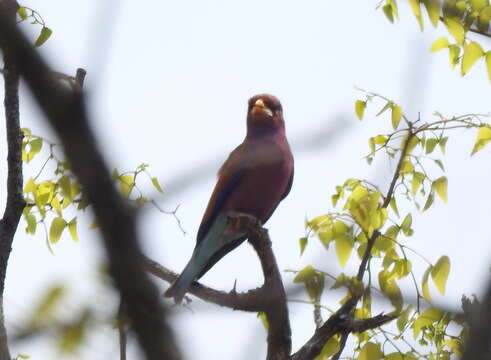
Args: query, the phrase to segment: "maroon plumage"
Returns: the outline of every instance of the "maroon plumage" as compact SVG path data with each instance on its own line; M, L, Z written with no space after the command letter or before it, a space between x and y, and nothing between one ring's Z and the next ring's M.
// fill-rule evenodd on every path
M195 279L200 277L223 256L241 243L245 238L244 234L230 235L225 235L224 231L227 221L227 214L234 212L246 213L255 216L264 224L272 214L281 200L289 193L293 178L293 158L288 142L286 138L282 106L277 98L268 94L260 94L251 98L248 104L247 127L247 134L242 144L233 151L218 172L218 180L210 199L202 220L197 236L197 243L191 259L180 277L166 293L167 296L173 296L179 301Z

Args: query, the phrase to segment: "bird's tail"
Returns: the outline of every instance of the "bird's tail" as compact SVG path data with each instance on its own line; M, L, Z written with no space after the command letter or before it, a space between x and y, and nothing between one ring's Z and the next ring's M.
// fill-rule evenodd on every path
M204 273L227 253L232 250L244 240L244 233L235 233L227 234L225 231L227 224L227 215L220 215L216 220L208 232L204 239L197 244L190 260L181 274L171 286L163 295L167 297L173 297L177 303L180 303L191 285L197 278L201 277Z
M164 296L169 297L173 297L176 303L180 303L182 300L185 294L193 282L199 275L203 266L202 262L197 261L197 253L199 253L196 248L190 260L181 274L177 279L167 290L164 294Z

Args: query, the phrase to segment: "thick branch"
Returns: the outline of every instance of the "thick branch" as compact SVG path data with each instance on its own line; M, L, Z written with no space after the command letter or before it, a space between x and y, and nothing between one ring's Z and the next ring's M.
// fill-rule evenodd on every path
M256 228L256 231L249 232L249 241L257 253L261 263L265 279L264 287L267 289L267 298L263 299L265 306L264 311L268 320L268 347L267 360L283 360L289 358L291 350L291 332L285 291L281 277L271 246L271 242L266 229Z
M5 53L3 74L4 80L4 103L8 152L7 159L8 174L7 177L7 199L5 208L2 219L0 221L0 360L9 360L10 358L4 321L3 304L3 298L5 281L8 262L12 247L13 240L25 205L22 189L23 185L22 162L22 134L20 129L19 110L19 74L15 63L15 59ZM17 7L17 2L9 0L0 1L0 13L11 23L15 22Z
M165 314L159 299L157 290L143 270L139 260L140 249L136 232L135 219L128 205L118 194L111 180L107 166L99 151L89 123L83 98L80 92L75 92L59 85L53 77L49 68L13 23L8 21L4 14L0 14L0 46L16 64L20 73L26 81L40 107L62 141L67 156L70 160L74 172L91 202L102 233L112 275L123 300L127 304L128 314L131 324L136 333L146 358L150 360L180 359L171 330L165 321Z

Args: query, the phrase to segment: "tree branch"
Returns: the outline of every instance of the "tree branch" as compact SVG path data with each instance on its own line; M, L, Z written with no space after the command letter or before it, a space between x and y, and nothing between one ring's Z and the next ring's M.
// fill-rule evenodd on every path
M32 92L41 109L60 138L67 156L70 160L74 173L78 178L92 205L101 230L108 257L110 271L123 300L126 304L131 325L136 333L146 359L151 360L176 360L180 358L171 329L165 321L165 312L160 303L157 290L143 270L139 258L140 251L136 230L135 217L128 205L117 192L111 180L107 166L99 150L89 123L82 93L69 90L57 83L46 64L15 25L4 14L0 12L0 46L3 50L16 65Z
M263 286L267 289L267 297L263 299L265 307L264 311L268 320L268 345L267 360L284 360L289 358L291 350L291 332L285 291L281 277L274 254L272 251L270 238L266 230L256 225L249 228L248 242L253 246L259 257L263 271L265 282Z
M333 356L333 360L338 360L346 344L346 341L350 333L354 331L352 327L336 323L338 321L343 321L350 318L353 321L351 313L356 306L362 294L355 294L352 298L345 303L337 312L328 319L324 325L316 330L313 336L293 357L294 360L311 359L319 354L323 346L331 337L337 333L342 333L340 344L340 350ZM381 208L386 208L389 206L402 165L407 153L408 148L411 140L414 135L411 123L409 123L408 135L403 144L399 160L384 201ZM367 263L371 256L371 252L376 240L380 235L379 231L375 230L368 240L366 249L357 273L357 280L362 281L367 268ZM393 317L388 315L379 315L387 317L387 322L398 316Z
M480 305L476 302L473 306L466 306L471 309L464 308L464 311L469 313L470 330L468 339L464 349L462 360L488 360L490 355L491 314L491 281L488 281L486 292Z
M252 312L257 312L264 311L264 299L266 295L266 289L263 287L255 289L242 293L238 293L234 291L228 292L220 291L206 286L198 282L194 282L187 292L196 296L204 301L216 304L220 306L231 308L231 309ZM153 275L169 283L173 282L180 276L165 267L143 255L142 256L142 260L144 268Z
M19 101L19 74L15 63L15 59L4 53L4 68L2 72L4 79L4 104L6 124L7 144L8 151L7 160L8 171L7 180L7 199L2 219L0 221L0 360L9 360L11 359L8 347L7 336L4 322L3 303L4 288L8 262L12 248L13 241L25 204L23 197L22 148L22 134L20 128ZM16 1L8 0L0 1L0 12L7 22L15 23L17 7Z
M265 312L269 325L268 334L268 360L287 360L291 351L291 332L285 291L274 255L272 251L270 238L266 230L261 227L257 219L249 215L238 213L229 216L230 226L239 231L247 231L249 242L254 248L260 260L263 271L265 282L262 287L243 293L237 293L234 289L228 293L216 290L195 282L189 288L188 292L205 301L238 310L254 312ZM176 280L178 275L143 255L142 261L147 271L156 276L170 283Z

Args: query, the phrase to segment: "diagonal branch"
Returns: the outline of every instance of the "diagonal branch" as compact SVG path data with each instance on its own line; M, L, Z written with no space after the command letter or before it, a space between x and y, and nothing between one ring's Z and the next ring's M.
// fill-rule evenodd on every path
M346 344L346 341L350 333L354 332L351 327L343 326L338 322L344 319L351 319L351 313L356 306L360 298L361 294L356 294L349 300L333 315L328 319L324 325L316 330L313 336L293 357L294 360L304 360L313 358L319 354L323 346L331 337L337 333L342 333L340 344L340 350L333 356L333 360L338 360ZM393 195L400 171L408 150L411 139L414 135L411 122L409 124L408 135L405 139L401 150L401 154L396 168L384 201L381 207L387 208ZM376 240L380 236L380 232L376 229L372 234L368 240L366 249L359 267L357 274L357 280L362 281L367 268L368 262L371 256L371 252Z
M165 321L165 312L160 303L157 290L141 267L138 256L141 252L136 231L136 221L132 211L116 190L111 180L107 166L99 150L88 119L83 97L80 91L71 91L60 85L53 77L49 68L12 21L0 12L0 46L16 65L48 120L62 141L66 155L70 160L74 172L93 206L96 217L100 225L109 263L110 271L123 300L127 304L128 316L147 360L176 360L180 358L171 329Z

